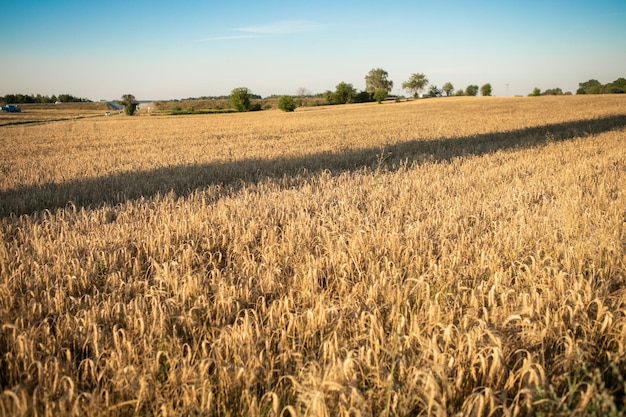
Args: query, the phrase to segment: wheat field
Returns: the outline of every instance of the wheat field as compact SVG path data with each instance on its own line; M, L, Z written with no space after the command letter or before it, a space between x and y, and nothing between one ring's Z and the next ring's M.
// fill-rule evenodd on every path
M626 96L567 96L527 98L452 98L297 109L293 114L276 111L216 115L108 117L0 127L0 416L430 416L625 415L626 406Z

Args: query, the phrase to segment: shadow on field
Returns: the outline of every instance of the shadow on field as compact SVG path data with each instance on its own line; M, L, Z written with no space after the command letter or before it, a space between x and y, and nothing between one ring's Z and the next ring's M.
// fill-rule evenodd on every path
M49 183L0 192L0 217L35 213L47 209L52 211L67 206L71 201L77 208L96 207L105 204L116 204L142 197L149 198L158 194L173 192L179 196L187 196L194 191L216 183L237 188L264 180L299 175L309 178L323 170L336 174L347 171L378 167L382 163L382 168L393 169L403 163L409 164L424 161L437 162L448 161L457 157L478 156L502 150L522 149L544 145L550 141L563 141L620 129L626 126L626 114L601 118L561 123L510 131L489 133L481 135L430 140L414 140L391 145L332 153L328 152L312 154L303 157L288 159L249 159L240 161L158 168L150 171L121 173L92 179L78 180L60 184Z

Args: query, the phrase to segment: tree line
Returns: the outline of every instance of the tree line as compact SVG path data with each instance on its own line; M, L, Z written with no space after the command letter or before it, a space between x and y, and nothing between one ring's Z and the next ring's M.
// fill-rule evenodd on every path
M371 70L365 77L365 90L358 92L351 83L341 82L335 87L335 91L327 90L323 95L328 104L343 104L348 103L371 102L375 101L380 103L388 97L391 92L393 85L393 81L389 80L387 71L380 68L376 68ZM440 88L436 85L430 84L427 76L423 73L415 73L410 76L408 80L402 83L402 89L408 91L414 98L421 97L468 96L477 96L479 91L483 96L491 96L492 92L492 87L489 82L480 87L477 85L472 84L463 89L456 90L451 82L447 82Z
M595 79L591 79L585 82L579 83L579 87L576 92L577 95L590 94L622 94L626 93L626 78L621 77L610 83L604 84ZM571 95L571 92L564 92L559 88L546 89L543 92L536 86L529 96L558 95Z
M582 83L579 83L579 87L576 94L622 94L626 93L626 78L621 77L610 83L605 84L601 84L598 80L592 79Z
M328 90L321 94L327 104L340 104L370 102L376 102L380 103L388 98L392 90L394 83L389 79L388 72L381 68L376 68L369 71L365 78L365 90L358 91L351 83L343 81L337 84L334 91ZM490 83L485 83L480 87L475 84L470 84L464 89L456 89L451 82L446 82L440 89L437 85L431 84L425 73L413 73L402 85L402 89L408 91L414 98L425 97L477 96L479 92L483 96L491 96L493 90ZM626 81L623 77L611 83L603 85L596 80L591 80L579 84L578 94L624 93L626 89ZM255 107L250 100L251 94L247 87L240 87L232 90L229 100L230 106L237 111L249 111L260 110L259 106ZM280 96L278 102L278 108L289 113L299 106L296 98L304 96L305 89L301 89L296 96L286 95ZM548 89L542 92L536 87L529 96L570 94L569 92L565 93L559 88Z
M568 91L564 93L561 88L555 88L547 89L542 92L538 87L535 87L533 91L527 96L536 96L557 95L572 95L572 93Z
M365 78L365 90L358 91L351 83L341 82L336 85L334 91L328 90L323 93L315 95L323 98L327 104L344 104L349 103L376 102L380 103L388 98L392 90L394 83L389 79L388 72L379 67L369 71ZM456 89L451 82L447 82L440 88L436 85L430 83L425 73L413 73L402 85L402 89L408 91L414 98L421 97L477 96L479 92L484 96L492 96L492 87L489 82L481 86L470 84L464 89ZM7 104L47 103L70 102L91 102L91 100L74 96L70 94L63 94L48 96L43 95L9 94L0 97L0 102ZM621 94L626 93L626 78L619 78L611 83L603 84L594 79L579 83L579 87L575 94ZM239 87L232 90L230 95L219 97L228 99L231 107L237 111L254 111L263 109L258 103L253 103L251 99L261 99L260 95L252 94L247 87ZM278 107L285 111L293 111L299 104L294 98L312 94L301 88L296 97L287 95L279 96ZM137 105L135 98L130 94L125 94L120 102L125 108L127 114L134 115ZM555 95L572 94L557 88L547 89L542 92L539 88L535 88L528 96Z
M62 102L60 103L75 102L92 102L89 99L76 97L70 94L62 94L49 96L38 94L34 95L20 94L8 94L4 96L0 96L0 102L7 104L35 104L39 103L44 104Z

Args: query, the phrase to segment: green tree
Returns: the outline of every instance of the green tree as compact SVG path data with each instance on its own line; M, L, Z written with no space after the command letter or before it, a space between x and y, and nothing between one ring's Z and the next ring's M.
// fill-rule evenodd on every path
M625 91L626 93L626 79L622 77L620 77L611 83L612 85L621 89Z
M435 85L430 85L428 95L430 97L441 97L442 94L438 87Z
M341 82L337 86L334 94L334 99L335 103L340 104L352 103L356 95L356 90L351 83Z
M365 91L359 91L354 97L354 98L353 102L358 103L370 102L370 101L374 100L374 96L369 93Z
M244 87L239 87L232 90L229 98L229 102L231 106L237 111L242 112L249 111L251 107L250 92L248 88Z
M454 90L454 88L451 82L447 82L443 85L442 90L446 95L446 96L450 96L453 94Z
M492 87L490 83L487 83L480 87L481 95L484 96L491 96L492 92Z
M580 83L579 82L579 87L576 93L579 94L599 94L602 87L602 85L599 81L594 79L591 79L586 82Z
M531 93L527 96L540 96L541 94L541 90L537 87L535 87L532 93Z
M15 94L8 94L4 96L3 102L7 104L18 104L17 99L17 95Z
M418 96L420 92L424 90L428 84L429 80L423 73L415 73L410 76L409 80L403 82L402 87L403 89L408 91L413 94L414 98Z
M372 95L379 89L383 89L387 91L387 94L391 92L393 85L393 81L389 80L387 71L380 68L369 70L369 73L365 77L366 86L365 91Z
M558 88L549 89L545 90L542 94L543 95L563 95L563 93L562 89L557 87Z
M326 90L323 94L324 99L325 99L327 104L337 104L335 97L335 93L329 90Z
M475 96L478 94L479 88L477 85L468 85L465 91L465 95L470 96Z
M136 100L134 95L130 94L126 94L122 96L122 100L121 100L123 107L124 105L124 110L125 114L131 116L135 114L138 104ZM62 94L58 97L61 98Z
M465 95L465 91L463 89L459 89L455 92L455 96L463 96Z
M604 85L602 89L602 93L609 94L621 94L626 93L626 79L622 77L621 77L611 83Z
M388 95L388 91L386 89L382 88L377 88L374 93L373 96L375 101L380 104L386 99Z
M296 108L296 103L293 97L286 95L284 95L279 98L278 103L278 108L286 112L293 112Z

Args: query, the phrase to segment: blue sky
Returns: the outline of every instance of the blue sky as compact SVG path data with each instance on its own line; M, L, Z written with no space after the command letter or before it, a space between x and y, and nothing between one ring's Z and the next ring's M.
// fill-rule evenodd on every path
M295 94L300 87L315 93L333 89L341 81L352 83L356 89L364 89L364 77L372 68L384 68L394 83L393 94L403 93L400 86L413 73L422 72L438 87L449 81L458 89L491 82L495 95L529 94L535 86L543 90L558 87L574 93L579 83L594 78L605 84L626 75L626 0L569 1L420 1L259 1L117 1L30 1L0 0L4 28L0 41L0 60L2 67L0 94L16 93L48 95L66 93L95 100L116 99L129 92L141 100L178 98L229 94L233 88L245 86L258 95Z

